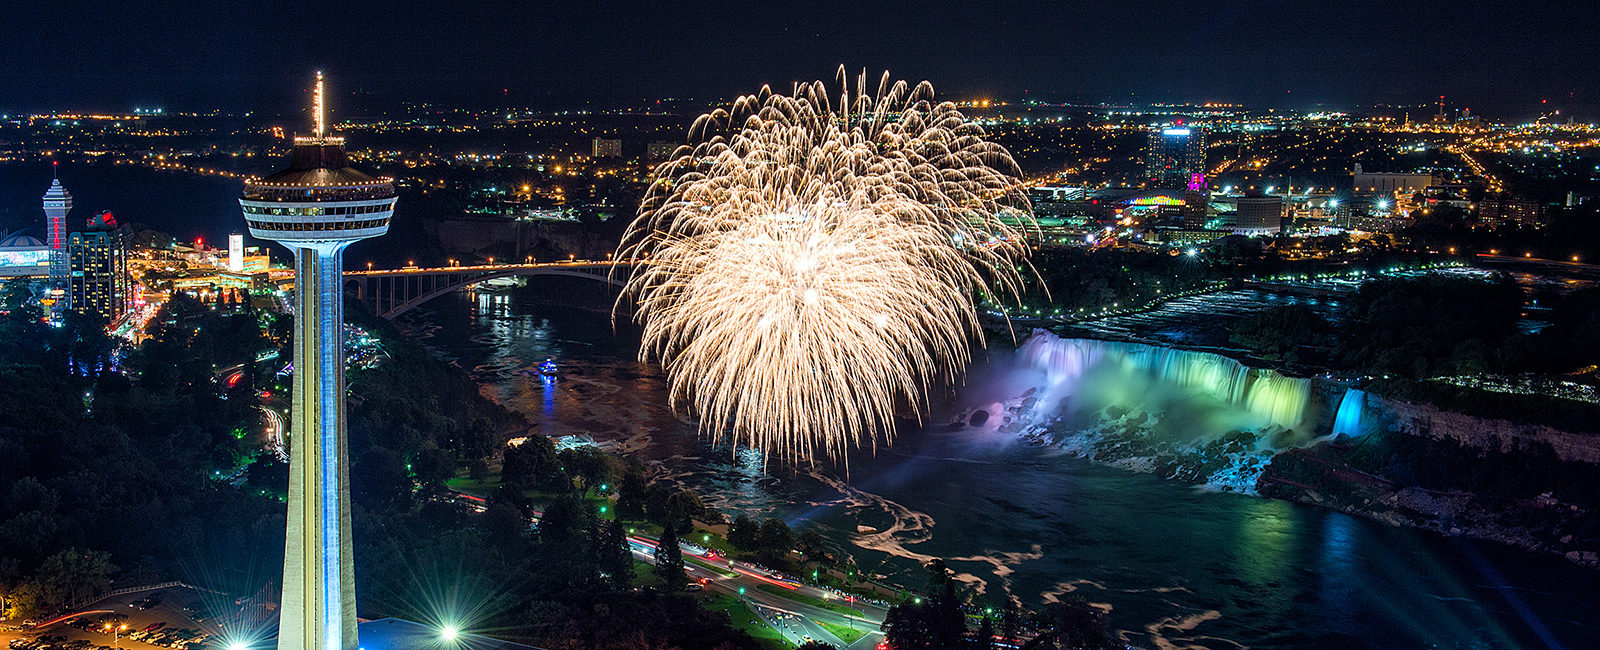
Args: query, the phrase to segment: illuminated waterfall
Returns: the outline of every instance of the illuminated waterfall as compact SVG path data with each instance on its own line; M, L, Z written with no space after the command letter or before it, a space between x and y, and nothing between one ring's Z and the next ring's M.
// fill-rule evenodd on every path
M1341 435L1356 437L1362 435L1362 424L1365 396L1364 391L1352 388L1348 388L1345 393L1336 412L1332 433L1336 436Z
M1142 344L1091 339L1063 339L1045 330L1037 330L1019 349L1019 359L1027 366L1044 371L1054 386L1079 379L1090 368L1102 363L1116 363L1149 376L1161 382L1210 395L1221 403L1237 407L1285 428L1301 425L1310 397L1310 380L1286 376L1269 369L1253 369L1233 359L1221 355Z

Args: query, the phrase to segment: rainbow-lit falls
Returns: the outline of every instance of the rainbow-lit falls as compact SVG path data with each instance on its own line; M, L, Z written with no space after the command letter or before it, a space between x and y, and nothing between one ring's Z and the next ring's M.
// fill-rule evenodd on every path
M657 167L640 212L619 249L618 259L636 264L623 299L638 300L637 319L644 325L642 357L660 359L671 382L673 404L698 416L702 432L788 459L840 458L847 450L889 439L896 414L924 414L930 384L956 379L968 363L972 341L982 341L975 303L977 295L1016 296L1026 246L1023 235L1033 226L1012 156L949 102L935 103L931 85L891 81L886 73L872 90L862 74L852 88L840 70L842 89L836 95L822 82L797 84L787 96L765 89L697 119L675 158Z
M1025 365L1045 372L1052 387L1069 383L1074 390L1090 369L1101 367L1117 368L1130 374L1158 380L1163 384L1206 395L1220 404L1237 408L1266 424L1290 430L1303 424L1311 394L1310 379L1286 376L1270 369L1252 369L1233 359L1216 354L1134 343L1087 339L1063 339L1040 329L1019 349L1018 355Z
M373 177L349 167L342 139L325 133L323 81L319 71L314 96L312 136L297 137L289 167L268 176L247 180L240 202L251 236L277 242L294 251L296 274L292 440L283 587L278 638L278 650L357 650L353 561L351 557L347 438L345 428L342 251L353 242L386 233L397 199L391 179Z

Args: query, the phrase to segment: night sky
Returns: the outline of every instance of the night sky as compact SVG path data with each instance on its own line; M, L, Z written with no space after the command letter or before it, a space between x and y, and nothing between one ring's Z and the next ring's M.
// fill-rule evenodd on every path
M1585 119L1600 119L1600 2L1138 2L824 2L786 6L771 2L514 2L95 2L8 0L0 3L0 111L120 110L159 105L170 110L287 111L300 104L310 70L324 68L349 105L376 111L406 100L449 101L468 106L567 107L591 101L603 106L655 97L721 97L800 79L831 78L839 63L933 81L945 97L996 96L1091 102L1230 101L1262 106L1352 108L1380 103L1422 103L1444 93L1453 107L1467 106L1490 117L1519 120L1558 106Z

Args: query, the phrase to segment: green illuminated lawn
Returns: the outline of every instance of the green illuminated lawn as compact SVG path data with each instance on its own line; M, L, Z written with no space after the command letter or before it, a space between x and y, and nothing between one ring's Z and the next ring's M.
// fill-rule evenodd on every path
M745 602L725 594L710 594L702 602L707 610L725 612L729 617L733 626L746 632L759 641L763 646L773 649L786 649L791 647L781 634L766 624Z
M834 635L843 641L847 644L851 644L867 634L868 632L861 624L853 628L823 621L816 621L818 625Z

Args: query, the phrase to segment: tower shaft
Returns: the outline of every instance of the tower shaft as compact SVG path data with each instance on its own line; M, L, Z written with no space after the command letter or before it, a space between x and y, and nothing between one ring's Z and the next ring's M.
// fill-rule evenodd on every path
M292 444L283 591L280 613L279 650L355 650L357 646L353 565L351 555L343 338L342 251L345 243L296 248L296 277Z
M354 569L352 558L344 356L342 251L353 242L386 234L397 197L392 179L372 177L351 167L341 138L323 132L322 78L319 72L314 106L315 136L297 137L288 167L265 177L247 179L240 203L251 236L278 242L295 253L296 279L292 436L284 569L278 641L278 650L358 650Z

